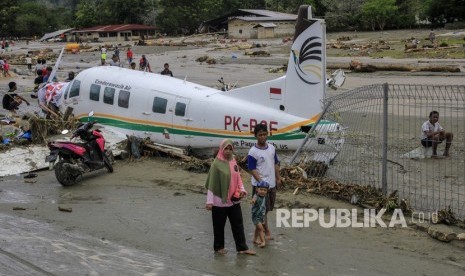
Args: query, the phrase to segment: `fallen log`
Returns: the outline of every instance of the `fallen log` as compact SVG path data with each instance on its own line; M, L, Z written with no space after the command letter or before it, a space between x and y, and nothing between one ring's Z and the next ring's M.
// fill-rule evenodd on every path
M373 64L363 63L359 61L354 60L349 63L349 69L358 72L364 72L387 71L406 71L411 72L415 71L430 72L446 72L453 73L460 72L460 68L456 66L450 65L437 65L421 66L413 64L408 64L386 63L379 63ZM339 66L336 68L345 68L340 66ZM330 65L329 67L331 69Z

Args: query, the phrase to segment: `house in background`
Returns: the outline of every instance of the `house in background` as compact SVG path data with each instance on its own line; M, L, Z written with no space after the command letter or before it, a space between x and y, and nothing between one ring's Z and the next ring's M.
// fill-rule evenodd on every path
M143 25L139 24L122 24L118 25L113 25L97 26L76 30L71 32L74 41L83 41L94 42L98 41L102 42L109 41L123 41L142 40L146 39L150 36L154 36L156 28L152 26Z
M227 32L229 38L238 38L242 39L247 38L256 39L290 36L294 35L296 19L297 19L297 15L264 10L248 9L239 9L239 10L215 19L204 22L200 28L200 32Z

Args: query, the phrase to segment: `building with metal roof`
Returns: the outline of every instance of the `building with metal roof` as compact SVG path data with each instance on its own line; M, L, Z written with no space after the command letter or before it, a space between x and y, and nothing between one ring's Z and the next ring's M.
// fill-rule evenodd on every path
M66 29L53 32L45 34L42 38L39 39L39 41L66 41L66 37L70 32L71 31L75 29L73 28L68 28L70 29Z
M297 15L266 10L244 9L238 9L238 10L223 16L205 22L201 25L200 30L202 32L226 32L230 38L265 38L291 36L294 34L295 26Z
M75 41L122 41L143 40L151 36L155 35L156 28L152 26L143 25L139 24L120 24L116 25L106 25L90 27L77 30L73 31L72 33L74 37Z

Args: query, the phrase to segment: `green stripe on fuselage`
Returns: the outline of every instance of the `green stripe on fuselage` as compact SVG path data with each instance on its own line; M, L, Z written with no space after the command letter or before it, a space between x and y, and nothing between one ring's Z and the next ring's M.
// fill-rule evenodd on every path
M129 130L138 131L150 132L157 133L164 133L165 128L169 130L170 134L179 135L185 135L222 138L241 139L255 140L256 139L252 133L246 136L241 136L221 134L213 133L207 131L203 132L163 126L152 125L130 122L122 120L104 117L96 116L91 117L81 117L79 120L82 122L86 122L89 120L97 120L98 123L111 126ZM276 141L297 140L305 138L306 134L300 131L300 129L295 129L288 132L270 135L267 140ZM333 122L322 120L319 124L332 124ZM311 123L310 126L314 126Z

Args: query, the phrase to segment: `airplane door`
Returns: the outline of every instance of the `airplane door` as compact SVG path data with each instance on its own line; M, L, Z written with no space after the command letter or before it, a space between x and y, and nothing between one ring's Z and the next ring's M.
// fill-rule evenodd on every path
M174 96L157 91L152 90L151 92L140 96L141 101L138 104L137 112L140 112L138 116L147 123L147 128L143 134L150 137L154 142L160 143L173 144L174 137L172 131L172 118L174 114L174 106L175 98Z
M189 107L190 99L182 97L176 97L174 102L170 109L172 112L172 129L173 133L177 134L175 137L175 143L179 145L194 145L194 136L191 132L189 128L191 126L193 119L189 115Z

